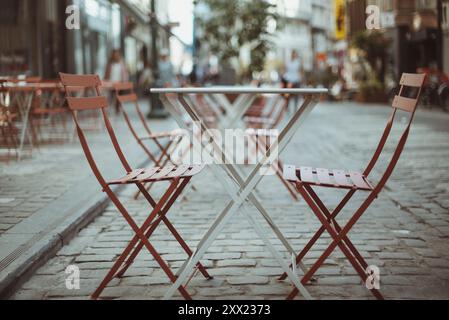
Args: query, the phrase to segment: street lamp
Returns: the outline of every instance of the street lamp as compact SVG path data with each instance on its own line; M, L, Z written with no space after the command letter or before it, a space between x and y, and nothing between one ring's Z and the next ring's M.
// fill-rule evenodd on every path
M157 41L158 29L159 25L157 20L156 9L156 5L155 0L151 0L150 17L151 44L152 56L152 63L154 79L155 86L160 86L159 81L160 77L159 70L159 58L158 54ZM150 93L151 110L147 116L147 118L159 119L168 117L168 114L164 108L160 100L158 95Z

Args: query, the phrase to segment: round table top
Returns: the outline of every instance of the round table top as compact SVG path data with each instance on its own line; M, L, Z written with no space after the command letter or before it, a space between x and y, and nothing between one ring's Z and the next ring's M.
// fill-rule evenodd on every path
M64 88L60 82L47 82L31 83L9 82L2 83L2 87L7 89L8 91L19 92L27 91L44 90L50 90L59 89L63 90ZM110 82L103 82L101 89L110 90L114 89L114 84L116 83Z
M261 87L239 86L215 86L213 87L194 87L172 88L150 88L150 93L171 94L297 94L306 95L311 94L315 95L320 94L327 94L329 89L323 88L290 88L268 87Z

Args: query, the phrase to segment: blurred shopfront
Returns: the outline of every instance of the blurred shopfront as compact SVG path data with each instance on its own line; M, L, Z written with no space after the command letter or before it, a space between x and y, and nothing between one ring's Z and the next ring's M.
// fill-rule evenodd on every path
M346 2L348 15L348 34L349 42L358 33L366 30L365 21L367 16L364 11L368 5L376 5L380 8L381 18L381 29L392 42L390 57L392 71L396 76L406 72L415 72L419 68L433 67L448 72L449 66L446 56L449 56L448 33L449 28L447 22L448 0L349 0Z
M0 13L0 75L36 75L47 79L56 78L60 71L79 73L95 73L104 75L110 53L114 49L120 49L123 55L132 80L136 80L144 67L145 62L150 60L149 44L151 40L148 14L149 0L2 0L2 9ZM70 16L66 12L66 8L71 5L75 5L79 8L80 28L66 29L66 19ZM162 36L159 41L168 44L168 40Z
M62 70L66 65L66 58L64 32L64 21L60 18L65 16L65 10L64 1L45 1L45 6L41 5L43 1L27 0L2 0L2 9L0 12L0 74L10 75L25 74L38 74L44 77L54 77L54 70Z

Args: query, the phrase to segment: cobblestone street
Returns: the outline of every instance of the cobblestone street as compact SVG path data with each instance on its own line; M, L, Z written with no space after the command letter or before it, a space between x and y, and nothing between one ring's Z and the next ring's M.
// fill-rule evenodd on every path
M1 163L0 172L2 179L0 186L0 235L34 214L38 210L43 208L54 200L58 198L74 186L91 175L90 169L86 164L84 155L77 139L70 143L46 144L34 149L32 155L19 162L12 162L8 164ZM91 134L91 140L93 144L93 149L99 151L96 155L101 163L108 164L107 160L115 154L112 149L101 147L110 141L107 135L101 134L101 130L94 130ZM125 123L121 122L122 117L117 117L114 125L117 129L119 136L127 137L128 129ZM130 138L124 145L125 150L138 158L141 155L135 146L134 142ZM107 169L114 170L112 167Z
M396 169L383 192L348 235L370 264L380 268L380 290L387 299L449 299L449 114L434 110L418 110L408 142ZM16 299L88 299L134 234L113 205L109 205L106 210L78 234L30 278L11 298ZM318 105L294 137L281 158L285 164L290 164L337 169L363 170L370 159L382 133L391 109L383 106L323 102ZM186 288L194 299L284 299L291 290L291 283L276 280L282 271L239 211L202 260L215 279L207 281L198 273ZM77 144L66 147L54 146L47 152L34 155L32 178L22 171L11 184L2 182L0 186L0 232L4 232L30 215L88 173L88 166L81 153L81 148ZM192 180L197 190L188 189L183 200L176 202L168 217L193 249L230 198L207 168ZM304 201L294 202L278 179L270 176L264 178L257 191L269 213L296 250L300 251L321 225ZM100 297L106 299L160 299L169 287L169 281L148 252L143 249L136 261L122 279L114 279ZM312 296L318 299L372 299L371 295L342 253L337 248L317 272L315 281L307 286ZM164 226L160 226L151 238L153 244L167 262L176 270L188 257ZM128 187L119 196L139 223L146 217L149 209L144 199L132 200L135 189ZM80 290L67 290L65 268L70 265L77 265L80 269ZM330 238L326 235L306 256L305 264L310 267L326 248ZM316 189L331 208L340 200L345 191ZM343 225L366 195L361 191L337 220ZM399 122L385 151L390 156L402 128ZM390 158L382 158L371 179L377 182ZM27 169L26 162L4 166L0 171L16 172L20 165ZM269 228L254 208L248 204L248 209L264 226L268 233ZM167 185L159 182L152 192L159 195ZM53 164L75 159L55 172ZM284 248L270 232L271 239L278 249ZM128 144L128 153L138 148L136 144ZM283 250L287 263L292 258ZM112 153L102 153L103 161ZM103 145L104 137L99 137L99 143Z

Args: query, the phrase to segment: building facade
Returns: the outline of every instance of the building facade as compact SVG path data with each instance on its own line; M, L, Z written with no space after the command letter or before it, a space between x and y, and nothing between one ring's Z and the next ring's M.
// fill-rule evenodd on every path
M291 53L294 49L298 52L303 62L304 69L309 72L322 65L323 63L328 61L329 55L332 55L335 41L335 27L334 0L292 0L277 0L272 3L276 5L278 13L285 22L285 28L276 32L273 38L276 49L276 56L284 61L289 59Z
M25 74L29 74L40 75L44 77L52 76L52 69L61 69L65 67L66 63L65 41L64 36L59 30L64 30L64 21L60 18L65 15L65 7L63 1L45 1L45 6L42 6L42 1L22 0L3 0L0 15L0 74L8 75Z
M446 0L442 2L441 11L442 29L443 47L443 69L447 76L448 74L449 76L449 0Z
M434 67L448 72L448 45L447 0L348 0L346 4L348 13L348 41L351 41L355 34L367 29L365 22L367 17L365 10L368 5L376 5L380 10L381 29L392 41L390 57L392 71L396 79L404 72L415 72L420 68Z
M110 54L113 49L120 49L123 55L132 80L136 80L146 61L151 60L151 36L149 24L150 0L2 0L2 9L0 16L0 75L18 75L22 74L35 75L48 79L56 78L60 71L76 73L95 73L103 76L105 71ZM73 12L66 12L67 8L74 5L79 9L79 28L70 29L66 28L66 21ZM163 30L159 33L158 42L159 48L167 48L169 44L168 35ZM157 1L157 14L166 17L168 8L163 1Z
M277 0L272 4L276 4L277 12L285 22L285 27L278 31L276 33L273 37L274 48L274 57L283 61L287 61L290 57L291 53L293 50L297 51L303 63L304 69L308 71L312 70L314 61L311 20L312 14L312 0L299 1Z
M333 52L335 40L335 25L334 21L335 17L334 10L334 1L331 0L327 1L312 0L312 14L310 23L312 36L312 47L314 63L314 66L320 69L324 67L329 61L329 57L333 55Z

